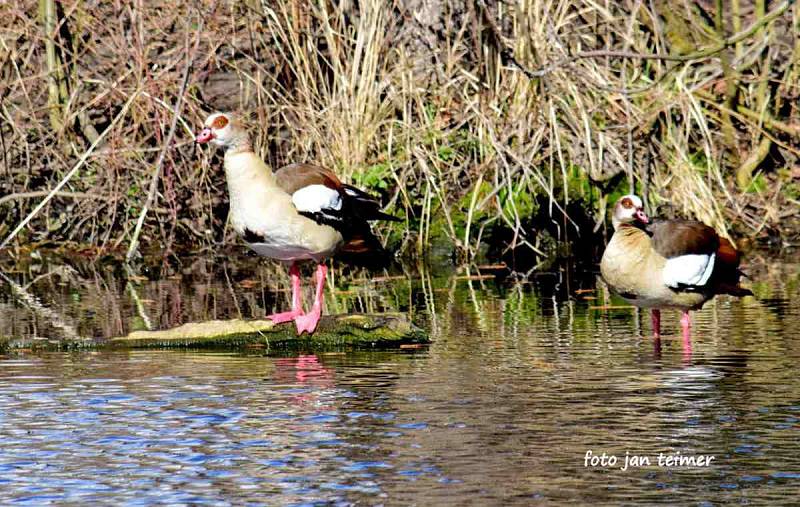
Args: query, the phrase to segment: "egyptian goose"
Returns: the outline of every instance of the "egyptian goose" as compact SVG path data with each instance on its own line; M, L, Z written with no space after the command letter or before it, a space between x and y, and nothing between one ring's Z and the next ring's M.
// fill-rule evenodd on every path
M230 200L230 221L234 229L256 253L263 256L291 263L290 272L292 287L292 310L268 316L274 323L295 322L298 334L314 332L321 317L324 283L328 272L324 260L338 253L354 255L381 252L381 245L371 232L368 220L400 220L380 211L381 206L374 197L352 186L343 184L333 172L318 166L306 164L292 164L273 173L263 161L254 153L249 135L236 118L228 113L215 113L208 117L195 141L201 144L211 142L225 149L224 165ZM300 292L300 276L297 261L310 260L317 263L315 298L310 311L306 314L302 308Z
M720 237L714 229L698 221L676 220L649 220L644 212L642 200L634 195L626 195L619 199L613 210L612 220L614 233L601 259L601 275L612 290L637 307L650 308L654 336L660 336L660 308L677 308L683 312L681 322L684 340L688 341L691 322L688 310L697 310L717 294L730 294L736 296L752 295L751 291L738 285L743 273L738 269L740 254L727 239Z

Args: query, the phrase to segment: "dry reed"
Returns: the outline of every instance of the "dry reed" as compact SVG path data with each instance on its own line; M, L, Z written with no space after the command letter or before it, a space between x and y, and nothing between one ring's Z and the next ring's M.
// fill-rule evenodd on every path
M671 205L674 213L693 216L736 235L766 237L798 215L800 196L798 95L800 13L790 2L739 2L732 12L719 12L712 3L677 0L606 2L521 0L517 2L410 0L404 2L264 1L181 3L139 0L108 2L17 0L0 5L0 241L45 198L49 199L13 240L20 243L49 240L127 249L134 239L138 217L143 217L140 247L144 252L213 245L231 239L225 227L225 188L217 154L192 147L192 132L210 110L232 110L248 118L263 156L273 167L293 161L313 161L335 168L347 179L383 195L389 210L407 219L400 229L386 231L408 252L424 253L435 238L445 238L467 257L475 255L489 228L511 229L514 243L540 249L542 238L530 226L530 217L544 207L566 237L577 227L563 211L576 200L599 224L610 200L632 189L645 195L650 206ZM181 92L188 51L192 51L185 93ZM178 128L174 141L169 131L173 122ZM71 172L82 155L86 164Z

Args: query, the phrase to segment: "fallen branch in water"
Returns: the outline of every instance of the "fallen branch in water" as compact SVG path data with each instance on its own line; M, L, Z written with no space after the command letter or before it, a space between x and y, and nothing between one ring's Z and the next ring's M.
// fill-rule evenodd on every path
M63 319L63 317L40 302L37 297L33 295L23 287L16 283L2 272L0 272L0 278L10 286L12 295L21 303L40 316L54 327L59 329L63 332L65 340L71 343L82 344L88 343L89 339L80 336L75 328Z
M293 323L275 325L269 320L216 320L185 324L171 329L152 331L134 331L125 336L91 342L79 338L78 341L65 341L17 340L5 345L10 348L60 349L73 347L98 349L119 348L224 348L234 349L247 348L323 350L348 348L353 349L398 348L402 345L428 343L430 340L426 333L412 323L406 315L395 313L379 314L351 314L327 316L323 317L316 332L310 336L306 334L297 336Z

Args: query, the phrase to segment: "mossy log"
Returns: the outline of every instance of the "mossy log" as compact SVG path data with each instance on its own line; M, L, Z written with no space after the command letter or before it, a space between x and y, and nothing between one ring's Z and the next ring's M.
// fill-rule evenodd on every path
M356 314L324 316L314 334L298 336L293 323L277 325L268 320L216 320L185 324L171 329L152 331L134 331L127 335L106 340L73 342L42 340L10 341L5 344L9 348L60 349L69 348L98 349L171 348L227 348L231 349L258 348L270 350L301 350L316 351L350 349L399 348L404 345L429 343L429 339L426 333L410 321L404 314L388 313L384 314Z

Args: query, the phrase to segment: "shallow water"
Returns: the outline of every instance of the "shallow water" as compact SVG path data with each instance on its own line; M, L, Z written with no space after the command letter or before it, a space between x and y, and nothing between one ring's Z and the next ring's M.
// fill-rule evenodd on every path
M0 358L0 504L314 504L529 504L537 502L650 503L793 503L800 488L800 388L796 366L800 357L800 265L785 260L757 265L756 299L720 298L696 314L690 351L677 336L678 314L664 311L665 337L657 344L649 336L649 318L630 309L596 309L607 301L592 276L544 274L529 282L496 281L446 273L385 279L337 278L338 292L329 292L331 311L405 310L432 332L435 343L420 350L310 354L277 357L258 354L176 351L38 353L11 351ZM266 291L278 269L201 263L138 280L104 268L56 272L50 267L26 268L9 275L80 335L107 336L150 324L162 327L200 318L260 315L284 304L286 293ZM52 316L31 308L8 288L0 293L0 336L57 336L64 329L51 324ZM679 453L685 457L714 456L710 465L659 466L658 457ZM618 457L614 466L591 466L586 453ZM650 466L624 466L626 455L650 458Z

